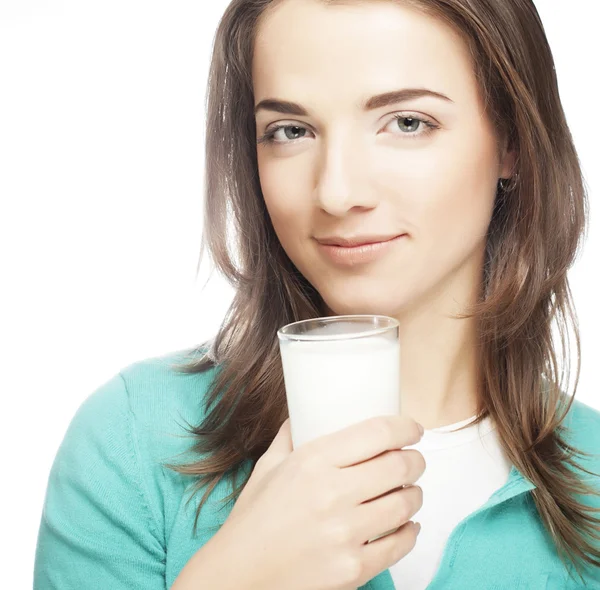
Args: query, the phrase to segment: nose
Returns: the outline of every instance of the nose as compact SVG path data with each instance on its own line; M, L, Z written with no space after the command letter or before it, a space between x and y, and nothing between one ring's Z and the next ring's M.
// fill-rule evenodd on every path
M315 199L319 208L331 215L342 216L353 208L368 209L376 206L375 195L369 190L367 181L368 169L364 157L361 164L360 149L351 142L338 138L325 146L321 161L319 166L317 184L315 191Z

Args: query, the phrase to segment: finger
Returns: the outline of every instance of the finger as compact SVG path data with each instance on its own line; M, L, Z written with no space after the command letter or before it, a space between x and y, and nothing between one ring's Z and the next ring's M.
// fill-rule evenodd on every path
M351 501L358 503L364 502L382 495L396 488L416 483L423 474L426 466L422 453L414 449L388 451L363 463L342 469L340 475L345 481L344 489L348 490Z
M415 546L419 528L414 522L410 521L405 524L397 531L375 541L363 545L361 549L365 566L364 580L360 583L365 583L380 572L390 567L408 554Z
M416 422L406 415L386 415L368 419L333 433L318 438L303 445L304 447L311 446L328 464L343 467L354 465L372 458L386 451L399 449L406 446L415 444L421 439L422 435Z
M361 541L372 541L385 534L398 529L405 524L417 514L423 505L423 496L422 489L418 486L409 486L400 490L385 495L377 499L359 505L353 513L353 518L356 518L355 525L361 536Z

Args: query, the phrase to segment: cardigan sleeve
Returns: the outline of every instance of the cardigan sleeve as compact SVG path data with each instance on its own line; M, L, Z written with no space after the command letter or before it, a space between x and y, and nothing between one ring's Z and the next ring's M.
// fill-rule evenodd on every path
M91 394L82 404L71 421L55 457L49 476L38 535L34 568L34 590L78 590L85 588L120 590L162 590L166 589L164 536L147 500L135 432L134 416L131 411L125 382L119 373Z

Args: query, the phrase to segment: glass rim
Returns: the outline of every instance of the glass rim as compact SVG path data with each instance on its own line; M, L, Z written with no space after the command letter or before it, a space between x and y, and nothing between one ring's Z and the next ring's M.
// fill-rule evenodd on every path
M357 314L353 315L328 316L313 318L293 322L284 326L277 331L277 335L280 340L309 341L332 341L365 338L385 333L391 330L399 328L399 321L389 316L374 314ZM363 331L338 334L318 335L314 334L290 333L288 331L300 325L308 324L312 322L329 323L333 323L343 321L354 321L364 319L374 320L373 319L384 319L388 325L367 329Z

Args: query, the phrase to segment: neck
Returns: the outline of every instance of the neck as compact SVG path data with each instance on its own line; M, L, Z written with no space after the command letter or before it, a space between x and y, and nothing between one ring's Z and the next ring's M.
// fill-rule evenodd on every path
M450 285L446 284L436 294L421 299L418 304L396 315L400 324L401 376L401 410L428 429L437 428L464 420L478 414L481 388L480 383L477 324L474 318L456 319L451 316L465 311L465 305L476 300L476 273L467 267L455 279ZM469 281L465 275L474 274Z
M401 404L402 412L407 414L427 429L436 428L464 420L475 415L478 410L479 382L477 376L477 359L472 320L460 320L429 316L401 321L400 327L401 369Z

